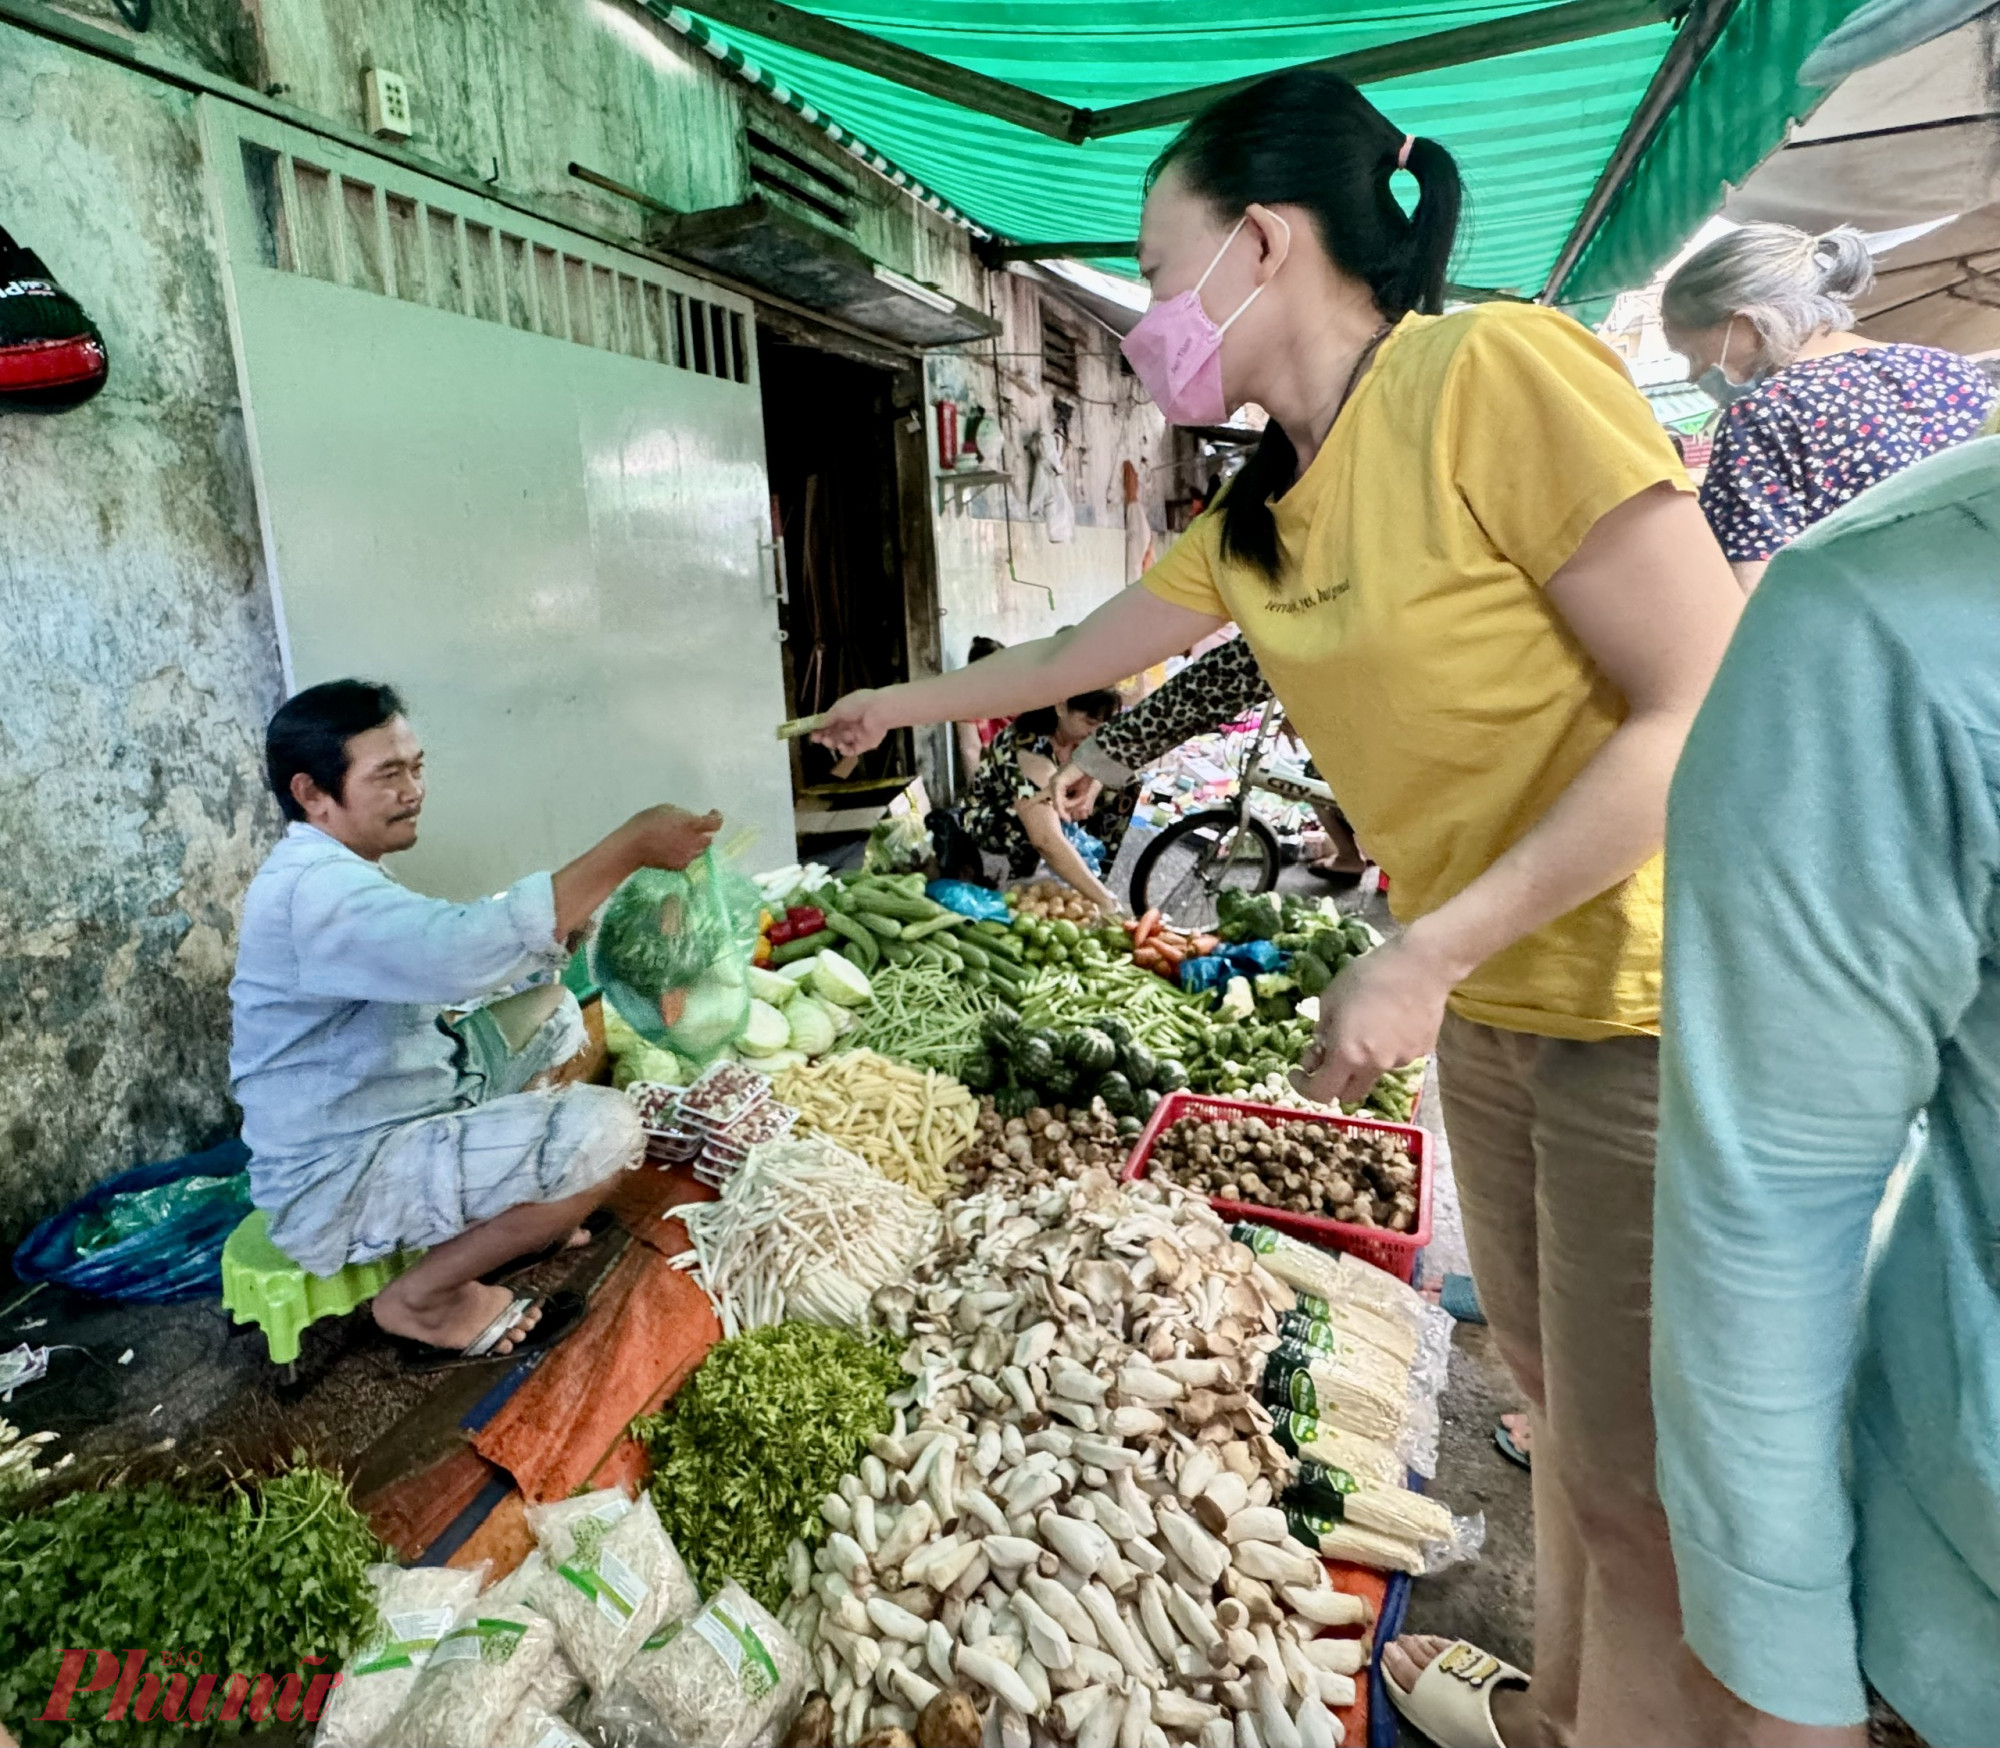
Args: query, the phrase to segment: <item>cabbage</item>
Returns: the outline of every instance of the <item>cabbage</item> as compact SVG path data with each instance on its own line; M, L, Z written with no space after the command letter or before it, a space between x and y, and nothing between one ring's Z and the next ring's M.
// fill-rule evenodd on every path
M754 1065L758 1071L769 1076L776 1076L792 1068L806 1066L808 1059L805 1054L795 1049L785 1049L755 1060Z
M715 974L715 968L689 991L682 1015L672 1028L672 1038L677 1049L698 1056L707 1056L733 1039L743 1027L746 997L740 983L734 985Z
M644 1081L673 1086L686 1086L694 1077L694 1070L673 1052L642 1043L636 1049L623 1052L617 1057L613 1077L613 1087L622 1090L634 1081Z
M845 1007L860 1007L872 1001L872 987L864 973L845 958L831 951L822 951L813 958L813 971L810 980L813 993L830 1002Z
M748 973L748 986L752 996L773 1006L782 1007L797 993L797 982L760 967L753 966Z
M767 1002L754 999L750 1003L749 1017L737 1042L739 1048L745 1056L764 1057L786 1048L791 1040L791 1033L784 1014Z
M792 961L776 971L775 975L795 986L805 983L812 975L816 962L816 956Z
M817 1056L831 1049L836 1039L835 1022L825 1007L802 993L791 1003L784 1016L788 1024L790 1048L810 1056Z

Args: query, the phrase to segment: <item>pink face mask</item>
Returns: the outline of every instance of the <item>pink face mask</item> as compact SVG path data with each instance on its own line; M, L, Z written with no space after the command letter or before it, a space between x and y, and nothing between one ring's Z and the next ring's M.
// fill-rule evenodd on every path
M1193 289L1151 306L1122 342L1122 351L1167 421L1178 426L1222 424L1228 414L1221 374L1220 351L1224 334L1262 292L1260 283L1225 321L1218 326L1204 308L1198 294L1248 219L1240 219Z

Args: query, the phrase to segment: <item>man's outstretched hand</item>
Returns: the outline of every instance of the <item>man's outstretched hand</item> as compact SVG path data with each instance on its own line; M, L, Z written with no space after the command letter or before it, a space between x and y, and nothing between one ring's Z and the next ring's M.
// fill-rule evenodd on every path
M661 804L636 814L622 830L629 836L635 867L651 867L682 870L707 849L724 821L719 811L696 815L672 804Z

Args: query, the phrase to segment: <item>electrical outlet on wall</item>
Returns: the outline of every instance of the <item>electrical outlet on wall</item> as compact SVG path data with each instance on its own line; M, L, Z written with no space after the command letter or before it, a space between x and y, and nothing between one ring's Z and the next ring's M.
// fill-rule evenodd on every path
M402 75L382 68L369 68L365 76L366 130L375 136L398 140L409 139L413 133L412 114L408 83Z

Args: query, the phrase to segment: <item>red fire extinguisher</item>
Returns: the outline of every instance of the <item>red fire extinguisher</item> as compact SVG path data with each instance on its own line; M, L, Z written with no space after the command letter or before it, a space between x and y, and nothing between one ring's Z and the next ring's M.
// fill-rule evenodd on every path
M951 471L956 465L959 453L958 407L951 399L941 399L937 405L938 466L941 472Z

